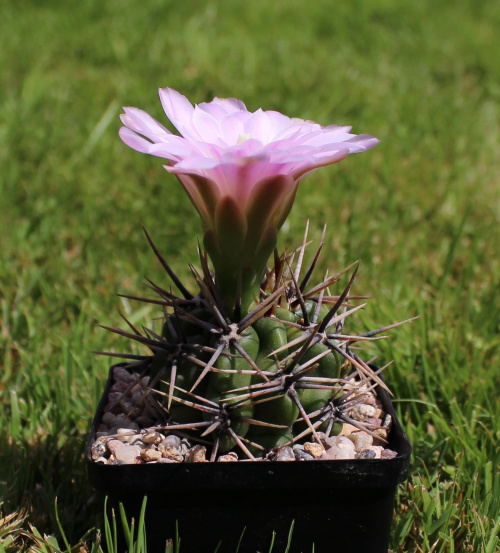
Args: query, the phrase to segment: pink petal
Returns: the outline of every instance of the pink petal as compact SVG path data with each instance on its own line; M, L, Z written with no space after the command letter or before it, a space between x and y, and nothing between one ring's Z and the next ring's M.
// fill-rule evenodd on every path
M292 173L293 177L298 180L307 174L323 166L336 163L340 161L349 155L349 151L346 147L346 149L338 151L328 156L322 157L315 160L312 164L311 162L295 167Z
M151 154L151 148L153 144L140 136L126 127L121 127L119 131L119 135L122 140L126 145L139 152L144 153ZM174 160L176 158L167 152L159 153L152 154L163 158Z
M193 173L197 174L202 171L216 167L221 163L218 160L201 156L195 156L193 155L186 159L180 161L174 166L169 168L169 171L173 173L188 173L192 171Z
M210 113L199 108L199 106L195 106L192 116L192 124L196 131L202 141L212 143L217 143L221 140L219 138L221 134L219 123L217 119L212 115Z
M231 116L226 116L220 120L221 135L225 144L229 146L237 143L239 136L244 133L244 125L239 117Z
M194 110L193 106L186 97L174 90L169 88L159 89L160 100L167 116L172 123L183 136L189 140L199 140L200 138L198 134L191 124L191 118Z
M226 113L228 114L239 111L248 111L245 104L240 100L232 98L221 98L215 97L212 103L218 105L223 108Z
M147 113L144 111L137 108L129 107L124 107L124 114L120 115L121 120L124 125L134 131L135 131L152 140L161 140L164 134L171 135L170 131L162 125Z
M212 102L198 104L198 107L209 113L215 117L221 118L226 115L239 111L247 111L245 104L241 101L232 98L224 99L215 97Z

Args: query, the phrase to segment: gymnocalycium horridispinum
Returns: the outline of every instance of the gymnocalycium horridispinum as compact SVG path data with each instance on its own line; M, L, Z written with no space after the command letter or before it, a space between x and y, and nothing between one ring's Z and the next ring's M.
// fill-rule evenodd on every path
M363 297L350 294L358 267L356 262L339 273L311 282L324 241L324 234L310 264L304 268L304 255L307 244L307 228L302 244L295 250L279 255L276 249L278 232L292 208L300 178L320 167L338 162L351 153L363 152L379 143L373 136L350 134L350 127L326 126L260 109L251 113L240 100L219 98L194 106L176 90L160 88L160 98L166 114L181 136L172 133L145 112L137 108L125 107L119 136L132 149L166 159L165 170L176 175L201 218L204 248L198 247L200 268L190 267L198 289L193 293L179 280L146 232L148 241L178 291L178 296L168 287L149 283L157 298L132 298L161 305L164 317L161 334L147 329L143 335L129 322L130 330L109 329L149 347L151 355L116 354L150 375L151 385L162 399L169 427L211 446L211 460L237 447L249 458L263 457L283 445L296 443L320 432L337 433L345 421L359 427L360 423L347 418L346 411L359 400L354 381L366 390L385 383L351 348L353 343L376 339L395 324L356 336L343 332L346 319L364 306L351 303ZM343 291L334 296L329 291L343 275L352 272Z

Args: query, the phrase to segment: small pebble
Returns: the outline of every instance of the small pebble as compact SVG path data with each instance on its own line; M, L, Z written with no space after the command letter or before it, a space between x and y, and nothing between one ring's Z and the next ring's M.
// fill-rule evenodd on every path
M382 426L385 428L390 429L390 428L392 424L392 417L390 414L386 414L383 420Z
M169 458L162 457L157 460L158 465L159 464L177 463L182 462Z
M237 453L233 452L230 452L226 454L219 457L217 461L220 462L236 462L238 461L238 457Z
M178 448L180 453L185 456L191 448L191 444L184 438L183 438Z
M110 392L108 395L108 401L110 404L114 404L119 402L124 396L122 392Z
M311 454L306 452L305 450L302 450L295 454L296 455L296 459L300 461L309 461L314 460L314 458Z
M389 449L383 449L381 452L381 458L384 459L392 459L398 456L397 452L394 451Z
M118 449L125 447L127 447L127 445L121 441L117 439L112 439L107 442L107 449L111 454L116 456L116 453Z
M325 448L320 444L313 442L306 442L304 445L304 450L315 458L319 458L326 453Z
M369 434L365 432L355 432L351 434L350 433L349 438L352 442L354 446L356 451L359 452L373 445L373 437Z
M134 430L132 429L123 428L119 428L115 430L114 434L120 441L130 443L135 436L136 434Z
M173 434L170 434L165 437L161 443L163 444L161 445L169 445L177 449L179 448L181 443L181 439L180 437Z
M342 436L348 436L353 432L357 431L358 429L354 426L350 424L344 422L342 430L339 435Z
M146 450L142 450L140 454L142 459L147 462L158 461L158 459L162 458L162 454L161 452L154 449L144 449Z
M369 417L363 420L364 425L365 424L371 426L381 426L382 424L382 419L374 417Z
M102 456L96 459L92 459L97 463L102 464L108 464L108 459L105 459L107 458Z
M116 416L109 412L105 413L104 413L102 417L102 422L109 427L113 426L113 422L116 418Z
M360 452L356 455L356 459L375 459L376 457L376 452L370 449L365 449Z
M337 446L338 447L347 447L351 449L354 449L354 445L352 441L349 437L343 436L333 436L328 439L329 447Z
M126 464L133 464L137 463L137 458L141 459L140 458L141 453L141 449L136 446L126 445L117 449L115 453L115 456L118 461L122 461Z
M106 441L101 439L98 439L92 444L91 449L91 454L92 458L94 461L101 457L105 454L107 450Z
M196 445L188 451L185 457L185 461L194 463L201 462L208 462L206 458L206 446Z
M142 404L145 393L143 390L139 390L135 392L134 392L132 396L131 395L132 402L136 405L140 405Z
M141 435L141 440L146 444L158 444L163 441L163 436L159 433L154 431Z
M383 449L383 447L374 445L373 445L362 451L373 451L375 454L375 459L380 459L381 457L381 452Z
M364 421L370 417L374 417L376 410L374 406L361 403L356 405L351 408L348 412L349 417L357 421Z
M295 457L294 452L292 448L288 446L287 446L280 448L275 458L275 461L282 461L286 462L295 461Z
M110 392L119 392L123 394L123 393L127 391L128 387L129 386L127 382L123 381L116 381L110 389Z
M320 456L322 460L347 460L354 459L356 455L354 448L348 446L344 444L338 444L340 445L335 445L329 448L324 455Z
M294 444L292 448L296 461L303 460L302 457L304 454L312 459L314 458L309 454L305 452L304 447L302 444Z
M134 380L134 376L131 374L125 369L121 367L114 367L113 372L113 376L116 382L117 381L121 381L130 382Z
M363 398L363 403L367 405L373 405L371 406L377 407L378 405L378 401L376 397L376 396L369 394Z
M170 445L166 445L160 444L157 449L161 452L163 458L172 459L178 462L182 462L184 460L184 456L179 452L179 450Z

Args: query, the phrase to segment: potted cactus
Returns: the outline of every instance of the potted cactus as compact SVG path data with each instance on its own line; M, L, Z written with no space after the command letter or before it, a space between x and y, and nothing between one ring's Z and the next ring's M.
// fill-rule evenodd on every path
M350 127L323 126L270 111L249 112L241 101L223 98L193 106L184 96L169 88L159 90L164 112L182 136L176 136L142 110L125 107L119 136L132 149L166 159L165 169L177 177L202 220L204 245L198 246L199 268L191 267L196 291L180 281L146 230L146 237L168 276L169 283L148 283L156 297L131 297L158 305L163 314L161 328L139 331L131 322L127 330L105 327L150 349L149 355L106 353L127 360L112 368L108 385L97 413L86 453L91 482L110 498L112 506L122 501L131 512L137 512L143 496L148 496L147 527L150 550L160 551L179 525L183 553L217 551L268 551L271 534L275 532L275 551L284 551L292 521L296 526L290 551L356 551L386 552L396 486L406 477L411 448L394 414L380 369L362 359L352 345L376 339L401 322L355 336L347 323L363 305L351 291L358 264L315 280L314 271L324 243L324 235L306 265L307 229L300 247L279 254L276 249L278 232L290 212L300 179L314 170L375 146L379 140L371 136L350 134ZM347 282L336 292L331 291L343 277Z

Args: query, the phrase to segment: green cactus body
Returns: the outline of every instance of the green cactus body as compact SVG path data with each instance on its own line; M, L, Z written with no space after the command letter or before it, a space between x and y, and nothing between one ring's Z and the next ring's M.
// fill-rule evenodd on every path
M163 406L169 417L167 423L179 432L214 444L212 456L239 448L249 457L271 454L281 447L309 439L318 431L337 434L348 420L343 413L342 382L358 362L349 350L349 341L356 341L356 336L340 339L345 316L334 318L349 303L349 292L357 270L340 296L326 296L325 292L337 277L327 278L306 294L302 293L310 278L317 256L299 288L296 275L287 264L290 256L275 257L275 267L267 272L259 294L253 295L249 309L243 309L236 298L233 308L220 301L215 281L209 271L206 257L200 252L203 274L192 272L200 288L198 296L190 295L161 257L159 259L184 297L180 298L153 285L168 313L160 336L149 330L143 338L132 325L133 333L117 331L151 348L153 354L141 361L163 399ZM377 377L369 375L365 381L371 386ZM367 334L373 336L384 328ZM248 297L248 289L241 297Z

